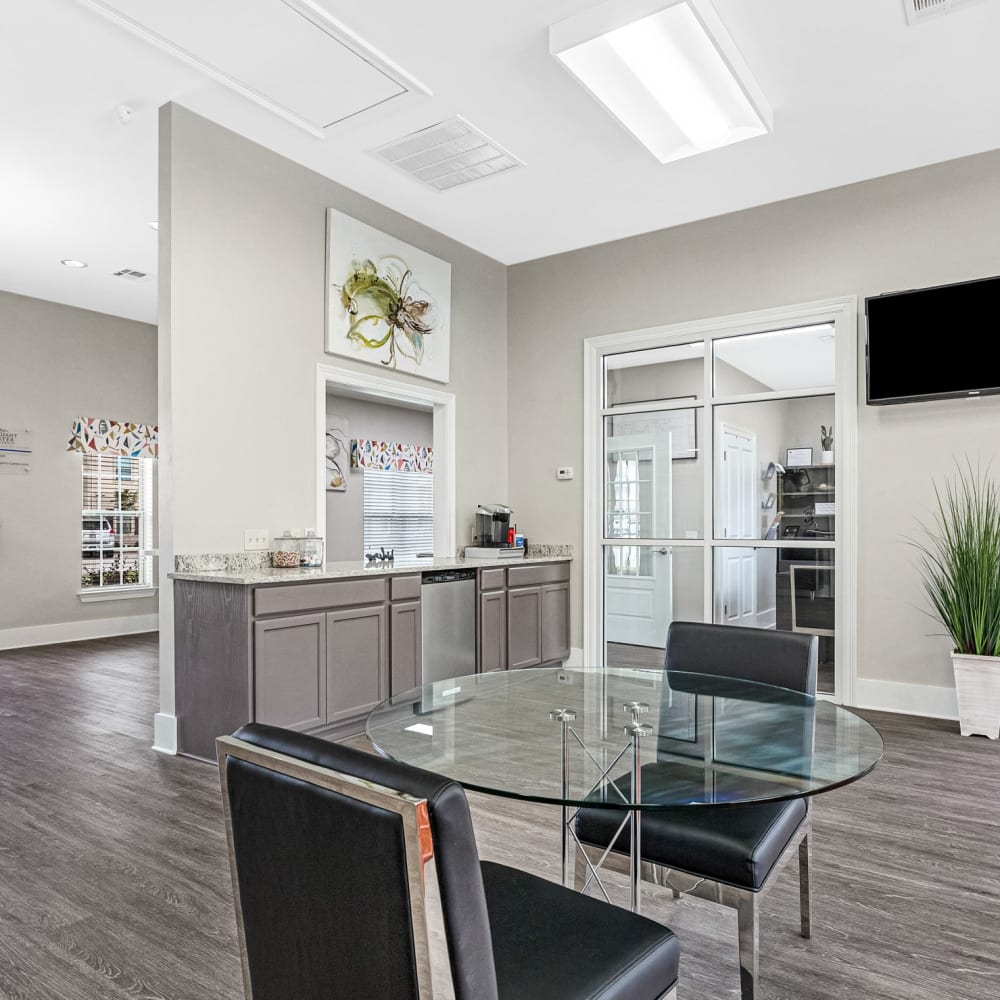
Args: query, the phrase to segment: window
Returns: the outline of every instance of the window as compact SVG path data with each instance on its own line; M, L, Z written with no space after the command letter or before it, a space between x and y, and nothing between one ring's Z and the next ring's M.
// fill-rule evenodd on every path
M114 456L84 454L82 461L82 549L81 588L91 591L114 588L143 588L152 586L152 487L151 460Z
M433 552L433 477L431 473L365 469L363 477L363 531L365 552L377 551L382 547L393 550L396 559L413 558L419 554Z

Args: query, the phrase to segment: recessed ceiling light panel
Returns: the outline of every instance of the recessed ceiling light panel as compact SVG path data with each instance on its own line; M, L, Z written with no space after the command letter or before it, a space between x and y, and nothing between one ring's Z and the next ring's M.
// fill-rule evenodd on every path
M720 19L707 0L611 0L550 27L550 52L591 94L663 164L770 132L773 123L770 108Z
M61 264L70 268L85 268L89 265L80 259L67 258L60 261Z

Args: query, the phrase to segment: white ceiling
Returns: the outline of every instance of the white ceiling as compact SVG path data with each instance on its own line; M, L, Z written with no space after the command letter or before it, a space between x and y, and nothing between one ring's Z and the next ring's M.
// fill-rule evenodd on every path
M1000 3L990 0L909 29L901 0L840 0L835 5L791 0L715 0L716 7L774 109L774 134L662 167L567 75L548 54L547 26L592 4L593 0L510 0L506 2L314 0L434 92L383 107L329 129L317 138L98 16L79 0L2 0L0 21L5 54L0 62L0 288L148 321L155 321L155 279L133 284L110 275L122 266L155 273L156 164L157 107L172 99L505 263L517 262L1000 147L1000 62L994 53L1000 33ZM443 193L428 189L366 153L375 146L459 113L525 162L527 166ZM244 19L233 27L249 46L275 49L257 23ZM58 264L65 256L87 260L90 268L73 271ZM134 108L133 120L122 126L114 113L121 102ZM288 73L310 73L287 52ZM167 8L171 0L145 0L133 7Z

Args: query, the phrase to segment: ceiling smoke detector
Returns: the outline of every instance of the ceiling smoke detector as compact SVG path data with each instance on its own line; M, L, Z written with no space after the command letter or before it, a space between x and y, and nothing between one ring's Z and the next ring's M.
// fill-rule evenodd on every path
M139 281L149 277L149 273L129 268L124 268L117 271L113 272L113 276L123 278L132 281Z
M440 192L521 166L523 162L463 119L457 116L373 149L369 152Z
M974 4L983 2L983 0L903 0L906 17L908 25L913 26Z

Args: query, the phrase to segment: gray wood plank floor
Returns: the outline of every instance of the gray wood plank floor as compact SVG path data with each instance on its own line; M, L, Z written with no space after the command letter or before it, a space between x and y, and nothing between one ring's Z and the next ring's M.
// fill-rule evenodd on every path
M7 1000L238 1000L242 992L216 772L210 765L151 752L151 719L158 706L155 637L143 636L0 652L0 998ZM875 997L890 1000L991 1000L1000 994L1000 746L980 739L961 739L956 724L866 712L886 739L886 759L867 779L814 800L814 938L806 942L797 936L797 880L793 866L780 874L763 904L760 995L768 1000ZM663 891L646 887L646 913L672 927L683 941L680 1000L720 1000L738 995L735 913L699 900L674 901ZM555 878L558 864L556 814L550 809L475 796L472 805L482 854ZM614 889L625 899L623 880Z

